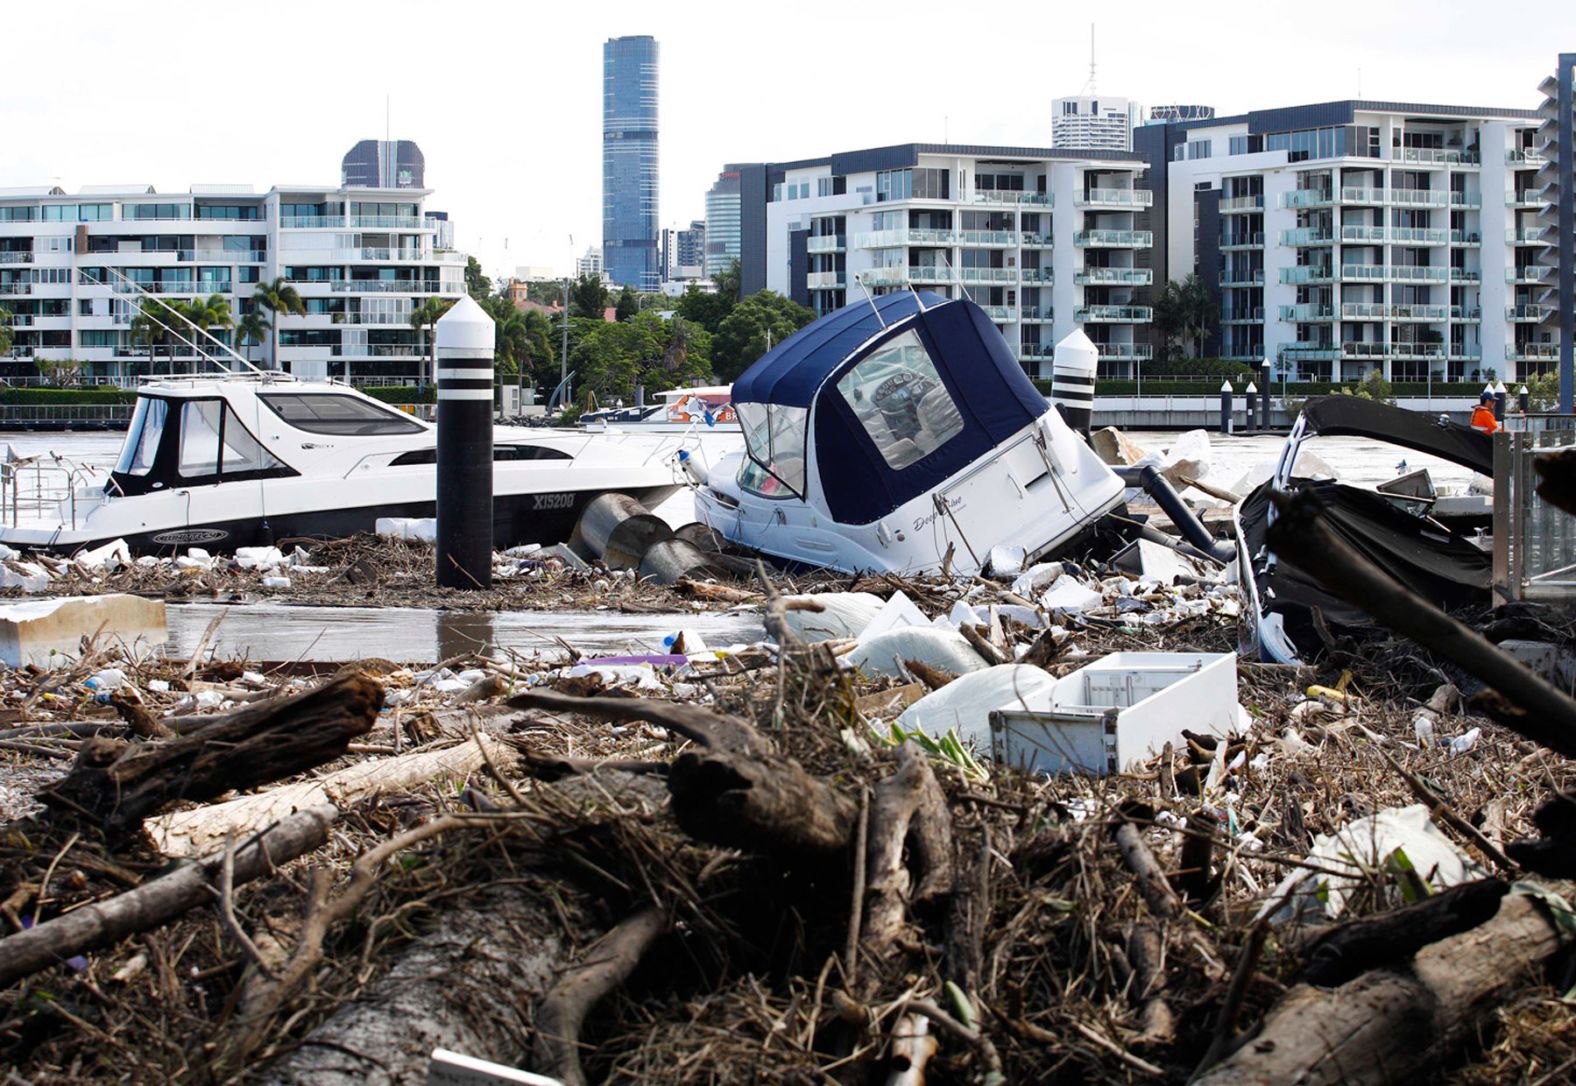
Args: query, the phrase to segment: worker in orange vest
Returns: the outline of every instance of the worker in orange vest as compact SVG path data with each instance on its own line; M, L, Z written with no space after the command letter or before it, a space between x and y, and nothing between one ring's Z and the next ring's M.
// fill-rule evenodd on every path
M1495 417L1494 408L1494 399L1491 393L1485 392L1480 397L1480 403L1473 409L1469 423L1472 428L1491 435L1499 429L1499 424Z

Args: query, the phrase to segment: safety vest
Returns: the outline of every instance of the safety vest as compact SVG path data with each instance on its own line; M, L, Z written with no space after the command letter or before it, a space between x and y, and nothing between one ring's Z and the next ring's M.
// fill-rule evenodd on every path
M1499 427L1492 408L1482 403L1473 409L1469 425L1476 430L1491 434L1497 431Z

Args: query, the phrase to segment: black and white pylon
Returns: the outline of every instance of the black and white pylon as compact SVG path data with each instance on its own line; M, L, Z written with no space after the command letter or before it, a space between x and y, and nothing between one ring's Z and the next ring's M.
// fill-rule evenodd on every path
M1085 438L1089 437L1099 355L1096 347L1081 330L1076 330L1055 345L1054 349L1051 399L1054 407L1059 410L1070 427L1082 434Z
M438 376L437 393L436 501L437 583L443 587L488 588L491 584L493 532L493 432L496 322L469 296L460 298L435 325Z

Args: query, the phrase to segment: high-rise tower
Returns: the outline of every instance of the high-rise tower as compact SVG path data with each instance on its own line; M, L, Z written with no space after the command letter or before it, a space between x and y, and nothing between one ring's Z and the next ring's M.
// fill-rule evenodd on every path
M609 39L604 45L603 142L603 256L607 273L615 284L656 291L662 280L659 244L658 169L658 44L652 36L628 36Z

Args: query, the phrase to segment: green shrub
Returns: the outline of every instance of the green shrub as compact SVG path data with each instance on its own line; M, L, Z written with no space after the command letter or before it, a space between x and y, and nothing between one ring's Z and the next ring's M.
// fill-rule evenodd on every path
M367 386L359 390L370 397L389 404L430 404L436 402L436 388L430 384L424 392L416 386Z

